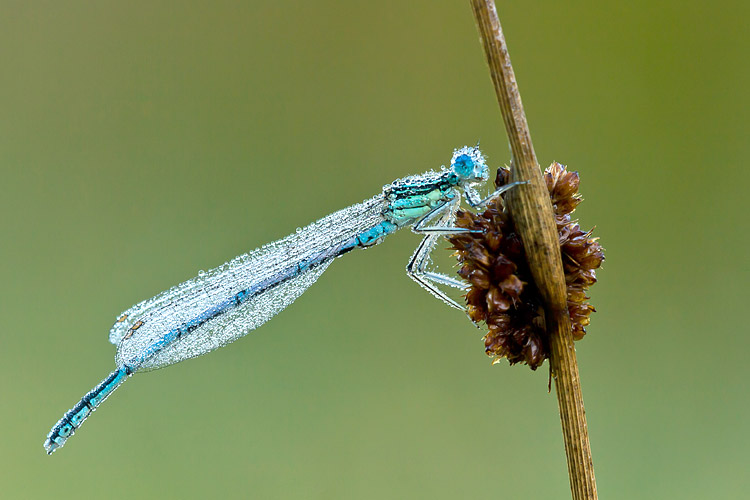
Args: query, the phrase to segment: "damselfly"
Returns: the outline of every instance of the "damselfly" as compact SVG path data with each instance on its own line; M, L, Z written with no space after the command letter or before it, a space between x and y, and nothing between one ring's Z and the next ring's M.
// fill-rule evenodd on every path
M48 455L63 446L89 415L121 384L135 372L153 370L204 354L240 338L264 323L289 305L318 279L335 258L355 249L373 247L399 228L410 226L414 232L425 235L406 267L407 274L431 293L452 307L464 309L442 291L438 285L464 289L466 284L460 280L429 270L430 254L440 236L467 231L452 226L463 194L470 206L477 207L519 183L505 185L483 200L475 189L487 181L490 170L477 146L455 150L449 167L397 180L385 186L377 196L329 215L287 237L247 253L132 307L118 317L109 334L109 341L117 346L116 369L66 413L51 430L44 444Z

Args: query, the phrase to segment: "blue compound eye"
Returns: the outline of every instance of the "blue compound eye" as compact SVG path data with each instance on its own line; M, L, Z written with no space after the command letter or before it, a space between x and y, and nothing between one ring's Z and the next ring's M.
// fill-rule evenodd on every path
M463 154L456 157L453 163L453 168L457 174L463 177L468 177L472 174L474 167L474 161L468 154Z

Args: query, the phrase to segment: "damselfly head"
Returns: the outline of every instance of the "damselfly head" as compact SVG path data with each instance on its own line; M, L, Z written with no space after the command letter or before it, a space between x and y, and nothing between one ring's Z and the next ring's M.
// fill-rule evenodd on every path
M451 162L450 169L454 171L462 182L474 183L488 180L489 176L489 168L486 163L485 159L478 147L465 146L465 147L455 150Z

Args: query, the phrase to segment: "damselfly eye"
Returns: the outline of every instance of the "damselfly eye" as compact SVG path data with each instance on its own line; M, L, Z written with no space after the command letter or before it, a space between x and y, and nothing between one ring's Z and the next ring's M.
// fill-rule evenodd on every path
M474 168L475 164L473 159L469 155L465 154L461 154L456 157L453 162L452 166L456 173L462 177L468 177L472 175Z

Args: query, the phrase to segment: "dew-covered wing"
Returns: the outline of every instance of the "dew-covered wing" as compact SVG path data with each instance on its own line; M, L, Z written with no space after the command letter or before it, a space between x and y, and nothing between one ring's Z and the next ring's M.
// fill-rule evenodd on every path
M144 360L138 369L142 371L157 369L183 360L201 355L238 339L263 324L289 305L319 278L333 260L328 260L320 265L296 275L263 292L259 293L246 301L198 327L187 335L171 343Z
M383 195L371 199L336 212L282 239L240 256L219 267L204 273L133 307L123 313L125 319L114 325L110 333L110 340L119 344L116 359L118 366L128 365L135 370L155 369L203 354L235 340L261 325L290 304L321 275L330 263L330 259L316 260L319 256L342 246L358 234L382 222ZM316 262L312 267L306 267L307 262Z

